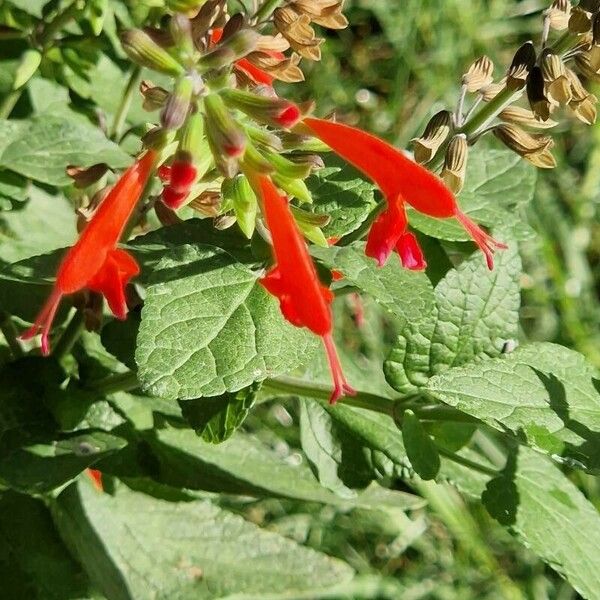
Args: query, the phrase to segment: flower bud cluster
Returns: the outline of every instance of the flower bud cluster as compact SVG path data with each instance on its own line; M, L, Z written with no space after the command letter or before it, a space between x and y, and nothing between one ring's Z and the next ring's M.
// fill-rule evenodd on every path
M313 154L310 143L323 151L323 144L315 144L314 139L291 131L312 106L298 106L277 96L272 86L274 79L291 82L304 79L299 66L301 58L319 60L321 39L317 38L312 24L337 29L347 26L340 0L296 0L284 3L265 18L259 18L261 2L256 16L244 13L229 14L226 0L168 0L165 5L172 13L163 27L128 30L122 36L123 46L129 57L138 64L173 78L171 90L145 79L140 86L144 109L159 112L161 125L145 135L144 144L162 152L160 175L163 185L161 202L173 212L186 205L206 216L214 217L221 228L237 222L242 232L250 239L260 214L256 198L248 179L254 174L268 175L282 191L302 204L312 202L312 197L304 181L313 170L322 166L322 161ZM325 239L319 228L323 222L314 223L302 211L295 213L299 226L308 238L320 242Z

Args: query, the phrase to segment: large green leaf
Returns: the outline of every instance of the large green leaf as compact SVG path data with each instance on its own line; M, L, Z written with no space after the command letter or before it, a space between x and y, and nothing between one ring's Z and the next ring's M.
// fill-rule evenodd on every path
M87 577L80 565L75 562L60 539L48 512L42 501L12 492L0 494L0 579L2 583L2 597L8 600L82 600L90 597L90 585Z
M358 508L374 508L387 505L406 510L421 505L420 499L411 495L389 491L374 484L357 494L343 498L319 485L306 464L293 466L253 436L239 432L221 444L213 445L196 436L192 430L168 428L157 432L157 440L147 440L160 464L159 476L162 481L172 486L228 493L289 498L335 505L343 509Z
M285 321L280 312L277 300L268 294L260 285L255 274L222 249L210 246L186 246L169 251L159 263L148 287L138 339L136 361L139 367L139 379L147 390L156 396L185 399L235 392L257 381L290 371L308 361L318 342L317 338L306 330L294 327Z
M111 600L153 599L158 600L192 600L232 598L290 598L312 590L316 597L321 590L349 581L353 576L353 570L345 563L299 545L281 536L261 529L255 525L206 501L170 502L131 491L120 484L112 495L99 493L87 482L81 481L63 492L53 507L53 514L60 532L75 552L96 585Z
M403 269L397 260L392 259L383 267L379 268L374 260L364 255L364 244L358 243L347 247L311 248L313 255L331 269L335 269L343 274L344 281L358 288L372 297L390 313L403 322L415 323L427 318L431 313L434 302L432 286L425 274Z
M100 130L78 114L63 112L59 114L43 114L26 121L21 127L20 135L9 143L0 154L0 166L35 180L52 185L66 185L70 183L70 179L65 172L66 167L71 164L84 167L99 163L105 163L114 168L128 167L132 159L115 144L106 138Z
M499 356L506 341L517 338L520 300L520 283L521 264L516 242L512 242L509 249L498 254L494 271L489 271L478 252L456 269L452 269L436 286L432 319L417 323L409 322L397 341L384 365L387 380L394 388L403 393L412 393L427 383L429 377L478 358Z
M523 221L523 207L532 200L535 188L536 172L534 167L509 150L494 150L486 148L470 153L465 185L458 198L458 203L463 211L477 222L490 227L502 226L508 229L516 239L523 239L532 236L531 228ZM453 241L469 241L470 237L455 219L434 219L410 209L409 220L412 226L426 234L436 238Z
M521 447L514 459L510 461L502 475L488 483L487 489L483 496L483 501L489 512L510 529L535 553L565 577L584 598L596 599L600 588L600 555L598 544L600 537L600 516L594 507L574 484L548 459L525 447Z
M549 454L555 459L596 473L600 472L600 374L578 353L555 344L537 343L523 347L502 358L488 360L454 369L432 378L426 386L427 392L436 398L487 423L497 429L514 433L520 441Z

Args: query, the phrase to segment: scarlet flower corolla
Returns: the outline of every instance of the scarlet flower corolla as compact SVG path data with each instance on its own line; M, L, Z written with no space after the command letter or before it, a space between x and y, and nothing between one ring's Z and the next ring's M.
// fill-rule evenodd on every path
M117 244L154 168L158 156L155 151L149 150L123 174L100 205L74 245L67 252L60 264L52 293L30 329L20 336L25 340L42 333L41 348L44 355L49 353L49 335L53 320L63 296L87 289L104 294L112 313L119 319L126 319L127 307L125 296L125 287L131 278L139 274L139 267L134 258L124 250L117 248Z
M407 231L405 202L422 213L435 218L456 218L485 255L488 268L493 269L493 254L496 249L506 249L506 245L496 241L461 211L454 196L439 177L413 161L388 143L364 131L347 125L310 117L305 117L303 122L314 135L330 147L335 152L375 182L382 192L387 202L387 207L374 223L368 236L366 251L368 255L375 258L380 265L384 264L393 250L397 250L405 267L417 270L426 267L422 252L414 235Z
M279 299L281 311L285 318L294 325L300 327L305 326L323 339L332 376L334 386L329 403L335 403L342 395L352 395L356 392L349 386L344 376L332 335L332 320L331 303L333 299L333 293L319 281L315 267L308 252L306 244L295 222L286 198L280 194L268 176L259 176L254 184L262 199L264 216L272 238L275 265L261 281L266 290Z

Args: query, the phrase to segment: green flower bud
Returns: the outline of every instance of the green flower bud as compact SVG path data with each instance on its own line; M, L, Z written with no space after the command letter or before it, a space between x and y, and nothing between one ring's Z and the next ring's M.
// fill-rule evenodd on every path
M176 14L171 18L170 25L170 31L175 45L180 51L183 56L188 60L193 58L195 50L192 32L192 28L190 20L184 14Z
M233 179L228 179L223 182L221 189L223 197L224 203L231 205L235 214L239 227L247 238L251 239L255 229L258 204L256 196L245 175L239 175Z
M297 198L301 203L312 203L313 201L312 196L305 183L300 179L288 178L277 173L273 173L271 177L274 183L283 190L285 191L288 196Z
M226 40L220 44L213 50L205 54L199 61L198 66L200 70L220 69L228 66L252 52L256 49L260 35L254 31L249 29L243 29L233 34Z
M187 77L183 77L177 81L174 91L170 95L160 115L162 126L168 130L178 130L184 123L190 107L192 97L193 87L191 80Z
M290 206L291 211L300 230L306 238L318 246L329 247L327 240L320 228L329 222L329 217L325 215L316 215L293 206Z
M209 138L220 154L228 158L237 158L243 154L246 144L246 137L243 131L231 114L225 105L222 98L217 94L212 94L205 97L204 102L206 131Z
M277 173L284 177L291 179L305 179L311 173L311 166L304 163L296 163L289 160L283 156L268 151L264 153L266 159L274 166Z
M184 70L183 66L163 48L156 43L150 36L143 31L138 29L124 31L120 38L124 49L128 56L135 62L140 65L175 77L183 74Z
M287 100L275 96L264 96L240 90L229 89L221 91L226 103L231 107L240 110L256 121L279 128L284 128L289 129L299 122L302 115L298 106Z

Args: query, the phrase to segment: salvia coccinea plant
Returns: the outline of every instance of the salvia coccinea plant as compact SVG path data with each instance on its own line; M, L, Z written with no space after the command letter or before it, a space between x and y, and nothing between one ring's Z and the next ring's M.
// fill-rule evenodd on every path
M100 1L12 2L3 7L1 36L27 43L0 112L12 116L28 86L66 85L85 113L103 60L83 43L104 35L130 74L110 128L100 119L101 132L73 110L64 114L65 96L31 119L5 119L0 152L0 194L8 202L32 180L48 189L63 188L77 206L77 230L49 254L33 253L0 271L1 324L9 355L0 374L6 408L0 407L0 503L7 512L18 493L43 497L57 534L41 551L67 545L79 581L89 580L108 598L337 597L403 597L398 581L370 588L354 572L362 563L345 551L329 557L241 520L218 494L324 503L345 514L394 509L406 520L393 537L404 549L421 535L408 513L429 502L461 544L478 527L453 487L483 502L488 512L586 598L600 597L600 515L576 485L599 472L600 400L597 371L578 353L545 343L519 344L520 241L532 233L515 215L533 193L534 168L556 168L553 132L577 121L595 124L597 97L590 91L600 78L600 0L557 0L543 9L537 39L524 42L500 72L487 55L474 60L461 78L456 106L435 112L407 152L334 114L324 115L318 102L297 102L307 62L318 70L324 33L349 27L343 0L159 0L134 6ZM264 401L297 396L299 408L289 411L279 404L278 423L288 428L297 416L301 431L290 443L300 447L311 469L297 468L274 453L276 433L262 427ZM473 559L490 572L501 568L489 548L470 542ZM527 597L504 571L494 579L500 597ZM368 327L377 327L377 360L363 353ZM147 117L126 131L128 111L136 100ZM56 89L41 86L31 99L35 109ZM21 311L21 297L35 298L37 315ZM69 149L84 137L88 148L79 155ZM333 310L338 297L351 314ZM64 307L75 309L65 327ZM138 563L140 547L152 560ZM0 516L0 540L9 521Z

